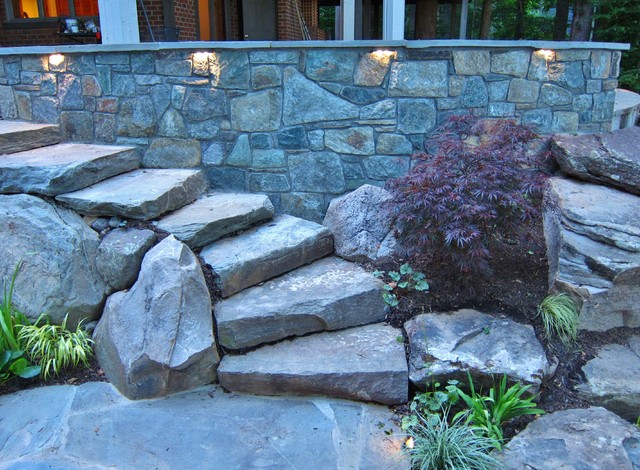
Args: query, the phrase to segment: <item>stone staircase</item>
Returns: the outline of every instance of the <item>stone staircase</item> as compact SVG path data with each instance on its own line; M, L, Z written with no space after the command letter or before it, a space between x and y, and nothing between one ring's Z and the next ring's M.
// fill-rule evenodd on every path
M25 193L53 197L58 203L84 215L153 221L159 228L170 233L200 254L215 274L223 300L214 306L218 344L224 353L217 372L220 384L229 390L268 395L298 394L321 395L393 404L406 402L408 398L407 364L400 331L383 324L385 306L381 296L382 282L352 263L333 257L333 237L329 230L318 224L287 215L274 215L274 208L266 195L209 193L206 178L200 170L172 169L141 169L136 148L67 143L60 143L57 127L0 121L0 194Z

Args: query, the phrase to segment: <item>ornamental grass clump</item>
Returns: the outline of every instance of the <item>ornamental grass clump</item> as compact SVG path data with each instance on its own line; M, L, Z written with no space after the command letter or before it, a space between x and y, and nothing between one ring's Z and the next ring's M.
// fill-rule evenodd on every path
M482 470L498 468L500 463L489 454L495 447L493 440L478 432L464 423L462 418L458 418L449 423L446 411L442 415L434 414L424 416L419 414L416 425L410 427L408 431L408 438L404 448L410 460L411 468L423 470L443 469L452 470Z
M47 316L41 315L34 324L23 325L19 329L18 337L29 357L41 367L41 376L45 381L53 375L57 375L62 371L89 365L89 360L93 353L91 344L93 342L79 324L75 331L71 331L66 328L67 317L66 315L61 325L51 324Z
M538 315L541 316L545 331L548 338L555 336L566 346L576 343L579 318L577 307L572 298L566 294L554 294L546 297L538 307Z
M390 207L398 221L397 237L407 253L413 256L430 250L436 259L455 264L463 274L489 271L488 261L500 237L519 236L522 232L522 222L539 215L539 199L546 176L543 167L545 156L531 150L538 136L528 128L507 120L486 122L469 115L452 117L429 144L434 150L416 156L418 164L405 176L389 182L388 187L393 196Z

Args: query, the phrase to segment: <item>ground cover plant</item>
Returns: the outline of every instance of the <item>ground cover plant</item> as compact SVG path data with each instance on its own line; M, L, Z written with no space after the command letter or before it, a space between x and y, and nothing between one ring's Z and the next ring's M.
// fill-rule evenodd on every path
M574 344L577 338L578 324L578 312L575 302L566 294L561 293L547 296L538 307L538 313L542 320L545 331L548 337L557 337L566 346Z
M61 325L52 325L44 313L33 323L24 315L16 309L13 300L15 284L22 262L19 262L14 270L11 280L4 285L2 302L0 306L0 385L15 377L30 379L39 375L45 381L65 370L70 370L83 366L87 367L93 354L91 345L92 341L80 325L72 332L66 328L66 317Z

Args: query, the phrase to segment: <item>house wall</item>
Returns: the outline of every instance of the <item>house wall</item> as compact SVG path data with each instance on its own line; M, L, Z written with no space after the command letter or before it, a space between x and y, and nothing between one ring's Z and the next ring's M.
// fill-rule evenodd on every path
M0 117L60 124L66 140L133 145L140 147L145 167L202 167L213 189L269 193L278 210L318 221L332 198L367 183L379 185L408 171L413 153L423 150L425 139L451 114L472 113L491 118L509 118L533 126L540 132L598 132L610 130L622 45L587 43L555 43L473 41L431 41L424 48L420 42L388 43L355 42L345 47L326 47L326 43L288 43L275 48L261 43L203 43L196 49L168 44L142 45L132 52L102 46L55 49L65 55L61 63L39 50L29 53L29 48L0 51Z

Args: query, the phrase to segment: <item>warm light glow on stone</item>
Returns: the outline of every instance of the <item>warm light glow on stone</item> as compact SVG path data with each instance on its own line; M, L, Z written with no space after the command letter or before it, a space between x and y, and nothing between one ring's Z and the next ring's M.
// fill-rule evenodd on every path
M381 63L386 65L390 62L391 58L395 58L397 55L396 51L377 50L370 53L371 58Z
M547 61L551 61L555 60L555 52L551 50L546 50L542 49L537 51L536 52L537 55L543 58Z
M64 60L64 56L61 54L54 54L49 57L49 61L51 65L57 66L63 63Z

